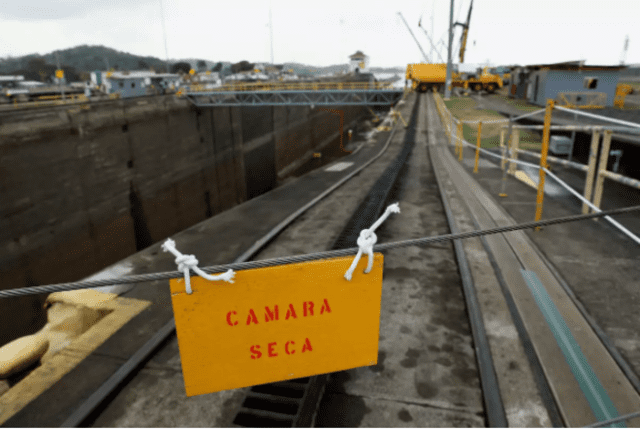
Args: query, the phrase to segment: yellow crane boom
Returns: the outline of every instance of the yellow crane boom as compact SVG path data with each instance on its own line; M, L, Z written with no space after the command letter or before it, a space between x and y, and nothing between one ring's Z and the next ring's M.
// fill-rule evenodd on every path
M472 0L469 9L467 18L466 23L457 23L454 25L459 25L463 27L463 31L461 36L461 40L459 56L460 63L464 63L464 58L466 47L468 35L470 20L472 9L473 4L473 0Z

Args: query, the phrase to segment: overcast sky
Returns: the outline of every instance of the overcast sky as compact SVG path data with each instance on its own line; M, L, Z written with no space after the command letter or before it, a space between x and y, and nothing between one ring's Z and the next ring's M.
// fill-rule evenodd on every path
M315 65L345 64L348 55L360 50L369 55L372 66L388 67L393 66L405 67L407 63L422 61L419 49L396 12L402 12L427 54L432 55L428 38L417 25L421 16L423 28L438 42L446 39L450 0L369 0L365 1L251 0L0 0L0 57L50 52L83 44L107 46L122 51L165 58L161 9L165 16L168 58L202 58L213 61L270 61L269 9L272 9L274 59L276 63L291 61ZM472 16L465 63L534 64L586 59L589 64L620 64L626 34L630 39L626 63L640 63L640 0L475 0ZM465 21L470 0L455 0L454 20ZM459 46L460 32L458 27L454 40L454 49ZM446 59L446 49L441 45L441 53Z

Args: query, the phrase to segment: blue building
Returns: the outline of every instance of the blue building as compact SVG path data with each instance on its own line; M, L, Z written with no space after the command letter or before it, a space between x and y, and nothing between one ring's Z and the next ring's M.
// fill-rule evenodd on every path
M586 65L582 61L540 65L534 65L514 68L512 75L511 96L517 98L523 98L534 104L544 106L547 99L553 99L560 105L572 104L578 106L613 106L616 89L621 71L625 66L608 66Z
M110 85L109 93L118 93L121 98L137 97L147 95L147 90L144 77L126 76L112 76L108 78Z

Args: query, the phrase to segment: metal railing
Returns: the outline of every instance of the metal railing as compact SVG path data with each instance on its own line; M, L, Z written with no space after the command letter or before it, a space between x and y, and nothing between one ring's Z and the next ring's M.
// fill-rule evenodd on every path
M481 139L482 121L462 121L454 117L439 95L435 94L436 106L451 144L455 146L455 153L462 162L464 145L475 147L475 156L474 173L478 172L479 155L481 152L491 157L499 158L504 172L500 196L506 196L504 190L507 174L517 175L516 166L518 164L538 169L540 176L536 206L536 221L540 220L544 196L544 179L547 174L576 197L583 203L582 213L600 212L605 178L640 190L640 181L607 170L607 164L610 153L612 131L607 128L601 133L601 127L589 127L593 133L590 152L589 163L585 167L581 164L548 156L551 125L551 113L554 107L559 110L574 112L575 111L554 105L554 100L548 100L546 112L541 153L534 155L540 158L540 165L522 161L517 159L518 152L525 152L519 148L519 127L514 126L513 122L521 117L512 118L506 144L502 134L500 140L502 155L481 148ZM547 161L554 162L586 172L584 195L581 195L556 176L549 171ZM465 140L462 134L463 123L478 123L477 145L473 145ZM635 130L640 129L640 124L608 118L603 116L581 112L575 112L588 117L622 125ZM640 245L640 238L609 216L605 217L611 224L636 243ZM596 159L600 144L600 134L603 134L600 158L596 169ZM509 162L508 170L504 167Z
M10 109L17 110L21 110L39 107L86 104L91 103L96 101L113 100L121 98L119 93L112 93L107 96L89 97L83 94L75 94L65 95L64 99L61 95L56 95L40 96L31 101L19 101L14 99L12 102L4 104L0 104L0 108L5 110Z
M393 85L387 82L289 82L282 82L253 82L249 83L241 82L235 82L212 88L208 85L202 84L191 85L184 87L180 93L205 92L220 92L253 91L306 91L315 90L319 91L326 90L378 90L391 89Z

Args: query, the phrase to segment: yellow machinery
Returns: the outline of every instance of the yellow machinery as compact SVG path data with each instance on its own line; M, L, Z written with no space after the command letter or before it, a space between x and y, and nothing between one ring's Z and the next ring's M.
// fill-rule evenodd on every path
M468 79L467 80L468 85L473 91L478 92L484 90L491 93L503 87L504 85L502 78L498 75L489 73L486 66L479 75Z
M427 64L422 63L418 64L408 64L406 74L407 81L411 81L412 88L418 92L425 92L431 90L439 90L444 87L446 80L446 70L447 64L441 63ZM464 80L461 73L452 72L452 87L470 88L477 92L484 90L491 93L498 89L502 88L504 84L502 78L498 75L489 73L487 66L477 75ZM469 26L473 3L472 0L469 10L466 23L455 23L463 27L459 56L460 63L464 63L464 57L468 36ZM426 55L419 44L418 45L426 59ZM402 18L410 32L410 28Z
M445 86L446 78L446 63L441 63L429 64L420 63L416 64L408 64L406 74L406 79L412 83L412 88L418 92L426 92L430 90L434 90L438 91ZM461 74L452 72L452 87L459 87L468 88L468 82L461 79Z
M406 74L406 80L412 82L412 88L418 92L426 92L433 89L438 90L445 85L446 77L446 64L428 64L421 63L417 64L408 64Z
M632 94L634 92L632 86L628 84L617 84L616 91L614 99L614 106L620 108L624 107L625 98L628 94Z
M454 87L458 86L466 88L470 88L474 91L478 92L484 90L491 93L503 87L504 83L501 77L495 74L489 73L486 66L481 73L464 81L460 77L460 75L454 76L453 83ZM473 0L472 0L470 5L466 22L462 23L459 22L455 24L461 26L463 30L462 32L460 44L459 59L461 65L464 61L464 58L466 49L471 15L473 4Z

